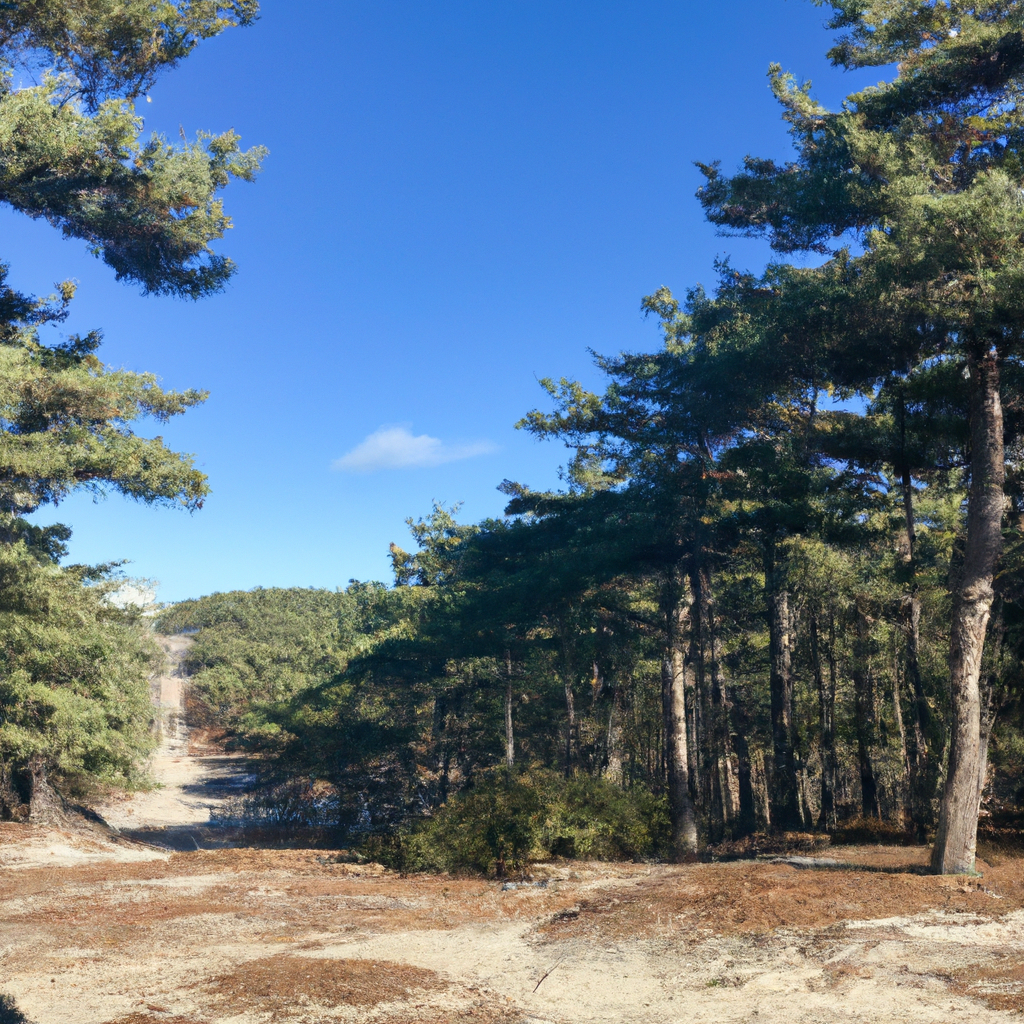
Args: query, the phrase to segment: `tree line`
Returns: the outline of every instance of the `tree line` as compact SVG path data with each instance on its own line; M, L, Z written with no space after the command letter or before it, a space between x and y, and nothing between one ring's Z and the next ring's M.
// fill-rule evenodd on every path
M695 286L680 301L663 288L642 303L663 329L661 350L597 358L608 388L593 394L572 380L544 381L554 408L529 413L519 426L570 446L566 492L541 495L510 481L505 518L465 527L440 508L414 528L419 550L392 549L398 587L423 593L327 688L358 703L359 679L425 686L431 698L404 722L424 751L411 775L433 787L423 799L437 806L472 777L474 749L487 737L494 758L496 701L506 767L533 757L550 766L641 782L667 795L675 855L755 829L825 827L853 814L899 822L934 841L933 868L946 872L972 871L993 723L1018 700L1020 367L1024 290L1020 91L1024 72L1023 11L1014 3L832 2L833 63L846 69L896 66L891 80L850 95L837 112L819 105L807 84L773 65L768 76L796 150L788 164L749 156L736 174L706 163L698 196L711 222L728 232L765 237L780 256L761 273L747 273L723 260L712 292ZM820 257L814 266L786 261L792 253ZM381 721L398 712L382 699Z
M170 450L160 438L139 433L144 420L163 422L205 401L206 392L163 390L155 375L107 367L97 354L103 341L100 329L62 335L76 289L74 281L59 281L52 296L37 297L11 287L9 263L0 262L0 820L24 818L41 802L53 801L48 779L72 796L87 800L99 786L135 786L145 783L145 762L153 743L149 680L159 657L149 625L138 608L122 607L120 565L65 565L71 531L63 524L40 528L27 517L77 491L116 492L134 500L194 510L201 507L209 487L192 456ZM250 25L258 15L257 0L187 1L34 0L0 5L0 202L83 243L122 280L149 294L198 299L221 290L236 270L231 259L212 248L230 226L219 193L231 179L252 180L264 150L241 151L236 133L204 134L177 144L147 132L135 106L160 74L184 60L200 43L231 27Z
M595 393L568 379L544 381L550 404L525 416L521 428L569 446L564 491L544 494L507 480L505 516L469 525L441 506L413 525L415 551L392 547L396 587L360 583L336 596L220 595L170 610L162 628L197 627L195 695L239 740L263 752L270 782L305 786L306 804L355 832L404 838L443 819L461 836L473 823L457 809L473 806L505 837L487 846L496 863L541 833L521 821L565 820L575 842L592 842L562 799L552 774L589 785L589 803L607 807L609 835L664 806L665 831L633 844L679 857L762 830L830 829L853 818L889 822L932 841L935 871L973 871L980 806L1019 803L1013 779L1019 767L1021 345L1024 316L1021 87L1024 80L1024 9L1014 0L917 4L904 0L832 0L833 65L893 69L890 80L852 94L833 112L778 65L768 73L795 148L788 163L749 156L735 174L704 163L698 201L721 230L768 239L777 257L760 273L719 262L714 289L656 290L641 306L663 331L657 351L597 357L607 387ZM208 247L228 225L215 194L232 178L252 178L262 152L242 153L232 133L176 147L142 139L130 102L205 37L255 18L256 5L122 5L131 18L97 5L80 18L60 4L7 5L0 19L7 70L45 57L56 70L39 86L0 94L0 199L91 244L119 276L153 291L198 297L222 286L233 266ZM205 398L201 392L163 393L151 377L112 372L97 361L98 333L47 346L41 331L65 315L72 287L45 302L4 290L3 508L9 548L54 569L62 537L27 526L25 514L79 486L114 488L138 499L199 506L207 485L190 460L132 432L138 416L174 416ZM239 641L259 619L267 638L260 660ZM26 769L11 742L0 749L8 774Z

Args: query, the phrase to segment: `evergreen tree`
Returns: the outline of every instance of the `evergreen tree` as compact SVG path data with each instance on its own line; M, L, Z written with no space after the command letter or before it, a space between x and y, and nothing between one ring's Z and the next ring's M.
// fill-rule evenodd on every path
M970 436L969 495L964 558L955 587L951 626L950 671L953 713L947 777L932 865L942 872L973 871L979 798L980 672L993 595L993 578L1001 547L1005 468L1002 370L1019 350L1024 330L1024 212L1017 198L1021 185L1021 89L1024 84L1024 50L1021 6L1001 0L925 5L907 0L836 0L831 26L845 33L829 54L835 64L848 68L898 64L895 79L850 96L839 112L830 112L812 99L810 89L774 65L770 80L791 128L798 155L789 165L748 157L742 173L726 178L715 165L705 167L707 182L699 195L712 221L727 229L767 235L777 250L828 252L832 239L858 238L865 251L854 258L837 255L853 302L862 310L846 330L846 350L856 350L864 387L925 358L954 362L968 378ZM873 367L862 365L866 350L878 357Z

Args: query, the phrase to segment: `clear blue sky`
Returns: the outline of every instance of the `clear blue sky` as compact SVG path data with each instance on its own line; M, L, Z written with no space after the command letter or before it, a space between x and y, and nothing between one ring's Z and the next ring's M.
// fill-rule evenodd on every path
M210 388L210 402L161 431L172 447L196 453L214 492L198 514L146 508L113 496L99 503L79 496L35 518L71 524L73 561L131 560L130 574L158 579L162 601L257 585L338 586L352 578L388 580L387 542L406 542L405 517L427 514L433 499L462 503L469 521L500 513L505 499L494 489L505 476L538 488L555 486L565 450L513 430L514 421L544 400L536 378L567 375L599 386L586 349L608 352L656 346L657 327L639 317L639 299L664 284L681 293L697 281L712 285L714 256L731 253L737 266L759 269L768 254L760 242L716 237L693 196L701 180L692 161L720 159L731 168L747 153L785 158L790 147L764 75L771 60L815 82L815 95L831 104L881 73L846 75L827 66L825 12L801 0L737 0L726 5L678 0L265 0L260 22L212 41L159 83L142 109L148 127L171 135L232 128L272 152L256 185L232 184L225 201L236 225L222 245L241 267L226 293L195 303L140 296L84 251L43 224L0 212L14 284L45 293L55 280L73 276L81 284L68 330L104 329L107 363L159 373L166 386Z

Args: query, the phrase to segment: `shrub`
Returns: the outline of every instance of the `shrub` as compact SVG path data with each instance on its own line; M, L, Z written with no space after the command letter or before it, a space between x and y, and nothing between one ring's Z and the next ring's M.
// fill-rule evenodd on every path
M654 857L668 849L669 819L665 801L641 789L625 791L601 779L583 777L567 780L547 770L511 774L503 769L484 775L472 788L453 797L431 817L422 820L404 835L369 837L363 847L367 856L406 870L470 871L504 876L510 872L525 872L530 862L559 856L606 860Z

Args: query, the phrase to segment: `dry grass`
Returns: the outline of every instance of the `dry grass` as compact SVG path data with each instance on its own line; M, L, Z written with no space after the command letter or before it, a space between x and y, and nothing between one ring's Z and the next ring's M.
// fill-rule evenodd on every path
M434 972L399 963L367 960L321 959L301 956L281 955L249 961L231 971L218 976L202 986L205 992L215 997L217 1012L240 1012L247 1010L278 1013L289 1010L300 1011L311 1004L323 1007L350 1006L373 1006L380 1003L407 1000L415 992L444 989L449 985Z
M363 1007L358 1016L376 1024L517 1024L519 1010L493 991L468 987L411 964L330 958L348 943L390 934L522 922L541 940L590 944L664 938L676 949L735 942L752 951L795 940L769 933L799 931L809 959L828 957L844 921L876 921L944 910L952 923L984 923L1024 908L1024 857L1004 850L980 865L983 878L961 879L925 875L926 849L878 846L829 849L827 855L844 863L824 871L765 861L673 866L554 864L537 868L551 880L545 889L526 885L506 892L494 880L388 873L376 865L339 864L327 851L236 849L175 854L167 860L12 871L0 878L1 925L14 940L0 960L0 974L34 976L46 991L56 976L69 992L99 982L135 999L107 1024L203 1024L240 1011L278 1018L340 1007ZM1024 1012L1024 954L1009 948L978 952L975 970L962 959L943 962L937 975L952 993L985 1002L996 1009ZM133 992L134 979L123 974L125 963L152 964L155 952L207 957L190 975L172 969L166 985ZM823 984L839 991L875 970L853 960L825 965ZM857 929L857 942L896 941L897 931L884 924ZM415 957L394 945L371 954L400 961ZM203 948L232 949L231 954L205 956ZM448 965L426 964L447 975Z
M900 848L835 851L830 855L864 866L809 870L782 864L744 863L693 865L617 888L609 888L553 916L537 930L548 939L587 936L604 938L661 937L677 931L695 935L765 933L777 928L825 928L845 920L871 920L911 915L934 910L999 917L1024 906L1024 879L1018 861L1009 861L998 867L983 864L984 878L967 880L921 874L924 853Z
M994 1009L1024 1014L1024 954L1019 950L1006 950L996 954L996 962L987 966L955 971L951 976L952 987L959 993L982 1001Z
M207 1020L194 1017L169 1016L165 1013L158 1012L135 1012L106 1023L109 1024L157 1024L158 1021L162 1024L211 1024Z

